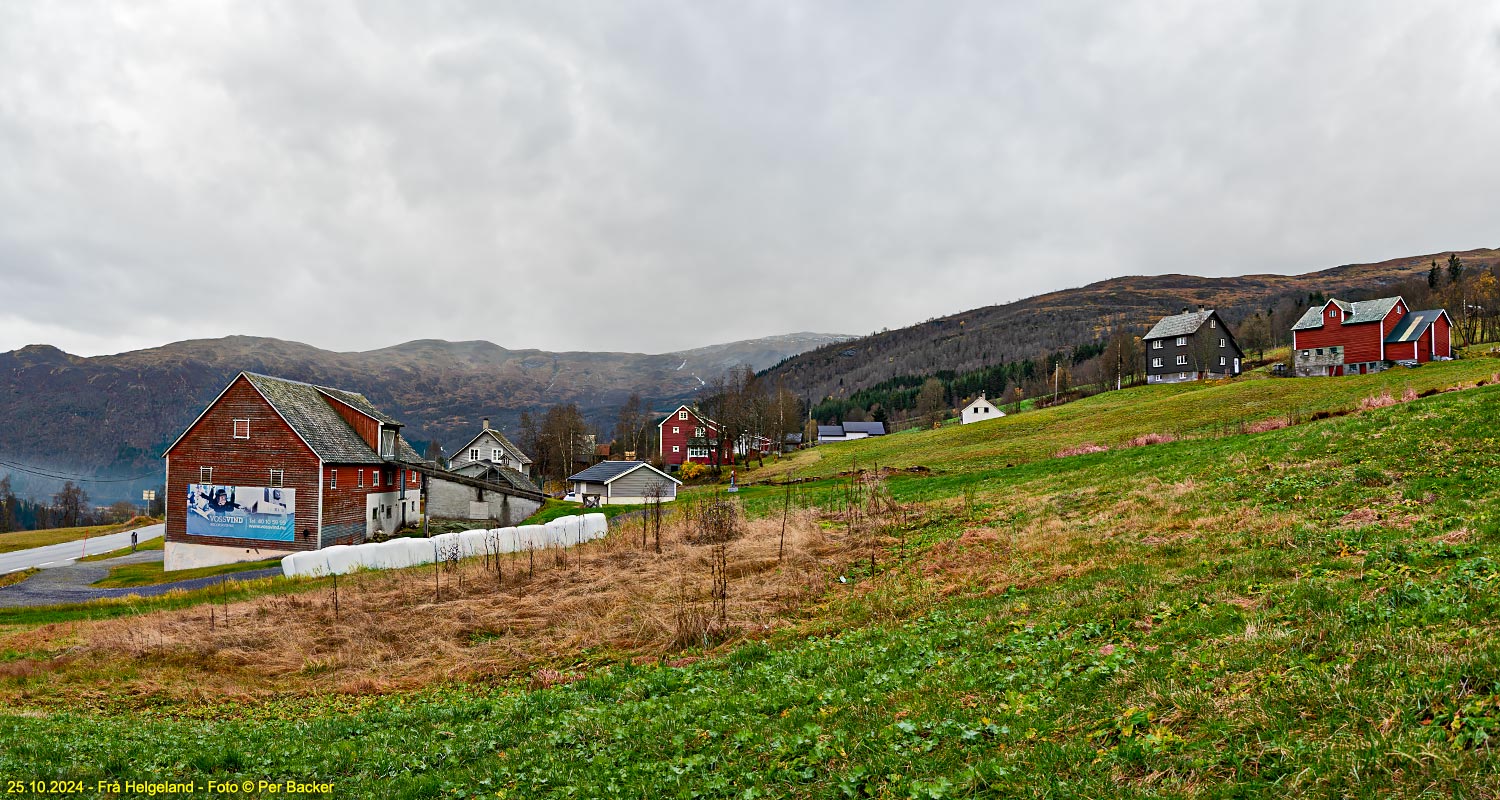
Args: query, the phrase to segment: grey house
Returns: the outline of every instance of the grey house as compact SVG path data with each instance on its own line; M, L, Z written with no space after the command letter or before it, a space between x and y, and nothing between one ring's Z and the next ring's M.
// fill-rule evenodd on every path
M456 471L469 464L481 463L508 469L523 473L528 473L533 462L523 451L497 430L490 428L489 419L485 417L482 421L482 430L466 444L455 451L451 459L450 467Z
M1193 381L1206 378L1225 378L1240 375L1244 354L1228 327L1214 310L1201 308L1195 312L1185 309L1179 314L1162 318L1143 339L1148 383L1165 383Z
M682 483L666 473L640 461L603 461L567 478L584 506L593 507L610 504L640 504L659 498L663 503L675 500L677 487Z

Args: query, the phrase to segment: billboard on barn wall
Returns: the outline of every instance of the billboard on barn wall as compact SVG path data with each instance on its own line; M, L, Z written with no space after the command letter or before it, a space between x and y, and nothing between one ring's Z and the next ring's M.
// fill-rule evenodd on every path
M201 484L188 484L186 532L190 535L291 542L295 540L295 489L276 487L256 487Z

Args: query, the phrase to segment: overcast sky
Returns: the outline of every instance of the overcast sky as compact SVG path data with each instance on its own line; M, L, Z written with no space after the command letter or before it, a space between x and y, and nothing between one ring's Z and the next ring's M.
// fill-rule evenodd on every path
M111 353L188 338L249 334L292 339L335 350L367 350L417 338L486 339L508 347L659 352L799 330L858 334L1123 274L1293 272L1442 250L1500 246L1500 6L1492 2L891 2L527 2L47 3L0 4L0 351L42 341L79 354Z

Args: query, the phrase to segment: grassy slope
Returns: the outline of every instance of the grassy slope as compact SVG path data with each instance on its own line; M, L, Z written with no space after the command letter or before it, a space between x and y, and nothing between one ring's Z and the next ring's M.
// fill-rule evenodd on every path
M4 553L28 549L126 531L160 522L161 521L144 518L137 518L126 523L110 525L64 528L35 531L15 532L0 534L0 553Z
M113 567L105 578L95 582L94 586L102 588L119 588L145 586L223 575L231 576L235 573L278 566L282 563L280 557L258 561L241 562L165 572L161 562L130 564Z
M169 715L75 711L37 716L0 715L0 774L91 779L104 775L323 776L344 796L736 796L1033 796L1494 794L1500 779L1487 747L1500 732L1500 515L1499 389L1483 388L1258 435L1225 437L889 481L898 500L925 502L926 511L884 555L878 575L858 575L810 619L806 630L681 667L617 665L570 686L537 691L457 685L391 697L294 699L252 707L232 703ZM1070 430L1052 429L1029 451L1043 454L1071 438ZM1 681L14 694L45 675ZM776 494L764 488L745 498L768 507ZM799 488L833 496L835 483Z
M1156 432L1185 436L1218 434L1228 426L1296 413L1304 415L1356 407L1360 400L1386 389L1398 396L1408 387L1419 393L1468 381L1489 380L1500 368L1500 361L1483 359L1426 365L1416 370L1397 369L1374 375L1324 380L1303 379L1248 380L1213 384L1154 385L1106 393L1053 408L1019 414L989 422L816 447L747 475L747 480L775 479L791 470L800 476L827 476L858 466L904 467L920 465L938 469L976 469L1000 467L1047 458L1060 449L1084 443L1113 446L1137 436Z
M77 562L91 562L108 560L132 553L132 547L128 545L123 548L78 559ZM140 551L163 550L165 541L164 537L155 537L146 541L139 543L135 550Z

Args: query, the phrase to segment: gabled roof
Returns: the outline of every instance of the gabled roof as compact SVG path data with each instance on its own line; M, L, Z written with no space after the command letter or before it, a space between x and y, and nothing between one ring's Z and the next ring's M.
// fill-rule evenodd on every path
M704 423L706 426L719 427L717 422L705 416L700 412L686 405L680 405L675 408L667 415L657 422L659 428L667 422L676 418L679 411L686 410L695 418Z
M376 410L361 394L243 371L229 386L243 378L256 390L291 429L319 458L328 463L380 463L384 461L330 404L327 398L334 398L386 424L399 425L394 419ZM421 456L398 434L396 458L405 461L421 461ZM170 452L223 396L222 392L164 452Z
M873 436L886 434L884 423L880 422L845 422L841 424L846 433L864 433Z
M1210 317L1215 315L1216 311L1209 309L1163 317L1142 339L1147 340L1191 335L1197 331Z
M996 408L993 402L989 401L984 395L978 397L965 407L965 410L979 406L981 404L992 408Z
M457 474L500 482L508 484L515 488L535 492L539 490L536 484L523 474L516 470L488 460L481 460L467 463L453 470Z
M587 482L608 484L625 475L643 468L654 472L671 481L680 485L680 481L642 461L603 461L569 477L568 482Z
M819 438L830 437L841 437L846 434L842 425L828 426L819 425L817 428Z
M1292 328L1293 331L1321 328L1324 323L1324 313L1330 303L1340 308L1344 315L1343 325L1377 322L1384 319L1397 304L1405 301L1399 296L1371 300L1350 302L1333 299L1316 308L1309 308Z
M491 428L486 428L467 443L454 452L457 454L461 454L472 448L475 443L488 435L509 455L524 465L534 463L531 459L513 443L499 431Z
M1413 312L1409 313L1399 321L1384 341L1388 344L1405 343L1417 341L1438 318L1447 316L1445 310L1438 309Z

